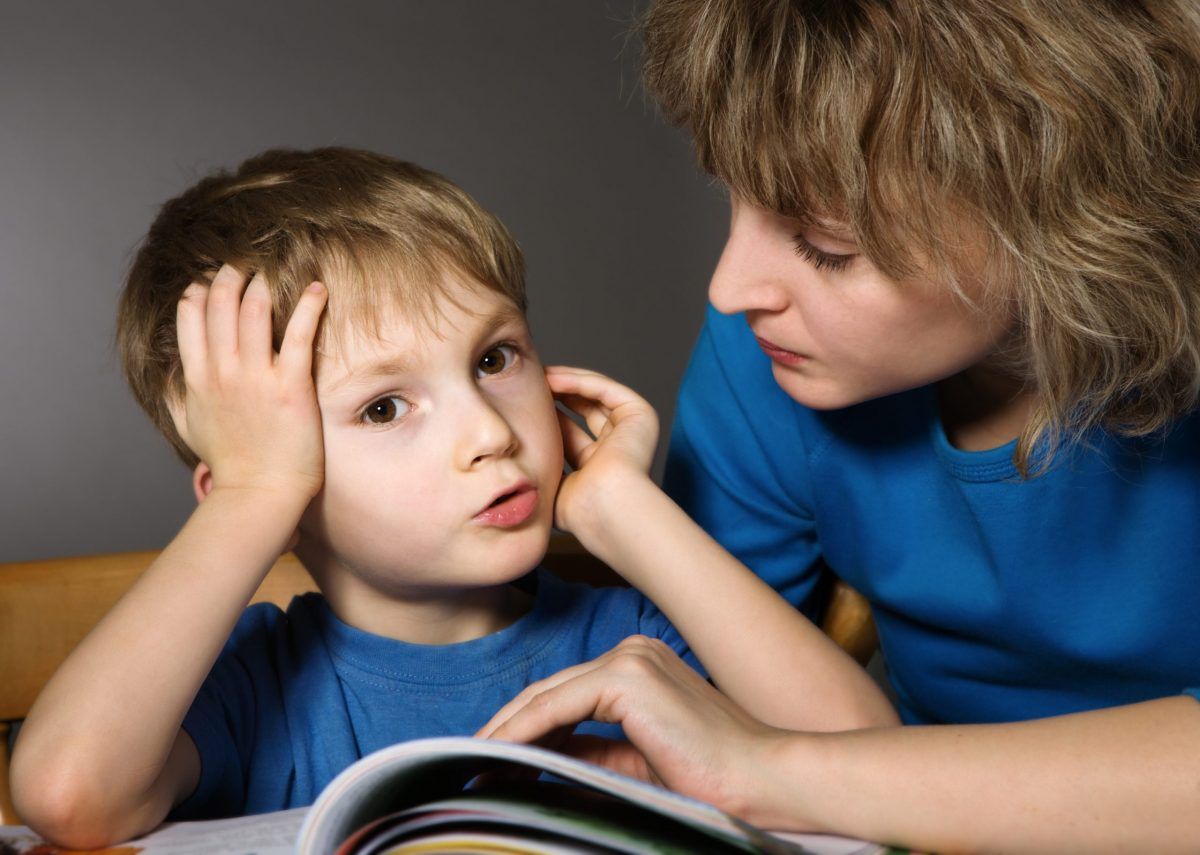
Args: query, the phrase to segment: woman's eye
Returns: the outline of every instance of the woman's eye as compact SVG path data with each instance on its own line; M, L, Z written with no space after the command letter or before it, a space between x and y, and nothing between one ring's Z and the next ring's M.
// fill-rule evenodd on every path
M387 424L406 414L410 408L409 402L397 396L388 396L376 400L366 407L362 416L362 421L376 424Z
M516 349L510 345L497 345L485 352L480 359L477 365L477 376L481 377L495 375L501 373L516 360Z
M794 244L796 253L813 265L816 270L823 270L838 271L844 269L854 258L855 254L835 254L826 252L817 248L800 234L794 236Z

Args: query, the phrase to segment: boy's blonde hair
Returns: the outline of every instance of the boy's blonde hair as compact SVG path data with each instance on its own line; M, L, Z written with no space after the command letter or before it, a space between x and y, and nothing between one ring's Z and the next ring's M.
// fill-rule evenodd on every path
M440 295L446 295L446 272L453 271L504 295L525 312L524 264L521 251L504 226L453 183L431 171L382 155L343 147L308 151L270 150L245 161L235 172L214 173L162 207L133 263L119 305L117 339L127 378L138 401L189 468L199 460L177 434L166 401L182 398L183 380L175 328L176 306L185 288L193 281L209 282L223 263L233 264L248 274L263 273L270 288L274 306L274 335L276 349L298 299L310 281L333 282L322 337L336 329L376 327L380 309L399 304L404 311L432 312Z
M1200 376L1200 8L1191 0L923 0L917 3L882 0L656 0L645 21L644 81L670 118L691 132L703 167L748 201L803 221L818 217L843 218L852 226L863 251L883 272L900 280L917 272L913 258L922 257L956 290L973 231L983 238L989 291L981 309L1011 312L1018 321L1015 367L1040 396L1035 415L1018 442L1015 461L1026 475L1035 460L1046 463L1057 446L1098 426L1120 435L1144 435L1161 429L1197 406Z

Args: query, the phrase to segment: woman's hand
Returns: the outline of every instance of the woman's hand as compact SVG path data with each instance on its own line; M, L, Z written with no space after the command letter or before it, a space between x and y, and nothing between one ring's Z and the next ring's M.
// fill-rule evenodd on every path
M651 405L630 389L601 374L583 369L551 365L545 369L547 381L556 399L568 409L584 419L586 431L566 414L559 411L566 460L573 470L562 482L555 503L555 525L564 530L576 532L601 501L614 501L621 484L631 478L647 479L657 443L659 429L657 416Z
M250 280L238 269L225 264L215 276L210 287L195 282L186 289L177 309L177 333L185 383L184 401L172 402L171 413L181 437L212 472L213 489L243 488L282 493L307 503L322 486L324 467L321 418L312 376L314 342L318 323L326 303L326 289L315 282L302 295L289 322L278 354L272 348L272 301L267 285L261 274Z
M765 771L777 742L791 734L763 725L706 682L662 642L642 636L632 636L598 659L565 670L531 685L506 705L476 735L481 737L520 742L536 742L627 775L649 781L712 804L733 815L748 816L759 802L758 790L770 781ZM570 735L576 724L588 720L620 724L629 742L625 743Z

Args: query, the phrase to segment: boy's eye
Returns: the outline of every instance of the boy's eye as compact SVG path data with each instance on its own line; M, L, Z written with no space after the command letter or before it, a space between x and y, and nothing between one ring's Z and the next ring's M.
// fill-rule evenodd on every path
M477 376L481 377L499 374L515 360L516 354L515 348L510 345L497 345L490 349L482 355L477 365Z
M373 402L366 407L362 417L363 421L378 424L387 424L404 415L410 408L409 403L402 398L395 396L386 396Z

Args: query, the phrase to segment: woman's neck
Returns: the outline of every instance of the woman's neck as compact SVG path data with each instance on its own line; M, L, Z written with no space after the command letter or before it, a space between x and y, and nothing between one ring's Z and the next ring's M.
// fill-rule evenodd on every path
M938 383L939 409L945 433L952 446L965 451L983 451L1004 445L1018 437L1027 425L1036 401L1036 393L1018 378L983 364L978 364Z

